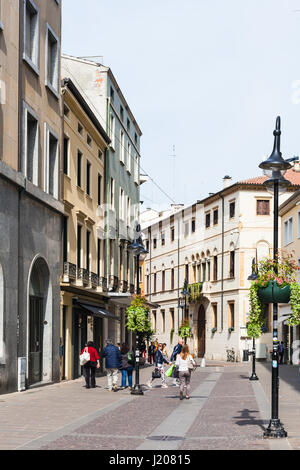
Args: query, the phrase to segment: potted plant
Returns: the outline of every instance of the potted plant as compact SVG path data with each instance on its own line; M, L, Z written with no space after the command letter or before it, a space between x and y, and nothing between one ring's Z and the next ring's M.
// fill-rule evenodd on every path
M300 324L300 286L296 281L296 274L299 269L292 255L283 252L274 258L268 257L260 261L257 267L257 279L252 282L250 288L250 315L247 327L248 331L248 337L257 338L261 335L261 330L265 322L265 304L272 303L290 303L292 313L287 321L291 325L296 325Z
M138 335L139 342L145 339L149 341L154 333L151 327L150 310L146 303L146 300L143 296L137 295L133 300L130 306L126 311L127 321L126 326L128 330L132 331Z

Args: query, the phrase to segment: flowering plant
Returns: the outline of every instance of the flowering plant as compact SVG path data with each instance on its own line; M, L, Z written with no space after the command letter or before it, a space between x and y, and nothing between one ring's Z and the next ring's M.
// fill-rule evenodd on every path
M265 306L258 296L259 289L268 287L270 281L275 282L280 289L290 285L290 303L292 312L287 321L290 325L296 325L300 324L300 286L296 280L296 276L299 269L294 259L292 254L287 254L283 252L279 252L274 258L268 257L262 260L256 265L257 273L257 279L251 283L250 292L250 317L247 325L248 335L250 337L258 338L261 334L262 328L265 322Z

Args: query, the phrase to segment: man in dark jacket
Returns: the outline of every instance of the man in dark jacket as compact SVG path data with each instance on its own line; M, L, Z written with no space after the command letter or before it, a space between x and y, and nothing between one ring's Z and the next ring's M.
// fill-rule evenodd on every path
M171 362L175 362L178 354L180 354L182 349L183 343L183 341L180 337L178 340L178 344L174 347L170 360ZM173 386L179 386L179 384L178 379L173 376ZM176 370L174 367L174 375L176 371Z
M122 356L120 351L118 347L114 345L110 339L106 339L107 346L103 350L101 355L105 360L105 367L107 371L108 389L111 391L117 391L118 375L119 370L122 366Z

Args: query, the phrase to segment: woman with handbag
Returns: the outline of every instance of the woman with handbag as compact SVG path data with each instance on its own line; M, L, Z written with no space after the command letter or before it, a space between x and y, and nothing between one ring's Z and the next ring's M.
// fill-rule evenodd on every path
M183 345L182 350L177 356L175 365L177 366L179 370L180 392L180 400L183 400L183 392L186 387L186 399L190 398L189 393L190 395L190 385L191 373L194 368L196 364L192 356L189 352L189 348L188 345Z
M163 363L165 363L169 365L173 364L172 363L165 359L165 358L162 353L162 344L158 344L158 348L155 354L155 369L152 374L152 379L147 382L147 386L152 389L152 383L155 378L159 378L160 377L162 381L162 388L168 388L168 385L166 384L166 380L164 368Z
M88 353L90 357L89 361L84 364L83 367L83 371L85 379L87 389L96 387L96 382L95 378L96 368L100 368L100 361L98 353L93 342L89 341L83 349L81 354L86 353Z
M121 389L125 389L126 388L127 376L128 378L128 384L130 389L132 389L132 377L135 361L134 353L130 349L128 345L124 343L123 343L120 351L122 356L122 365L121 369L122 375Z

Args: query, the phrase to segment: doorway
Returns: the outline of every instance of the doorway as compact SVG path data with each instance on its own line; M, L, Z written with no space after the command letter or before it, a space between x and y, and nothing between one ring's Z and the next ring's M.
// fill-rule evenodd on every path
M43 298L32 296L30 296L29 321L30 326L29 335L29 384L31 385L42 381L43 357Z
M203 305L201 305L199 309L198 316L198 356L199 358L203 358L205 354L205 345L206 341L205 328L205 309Z

